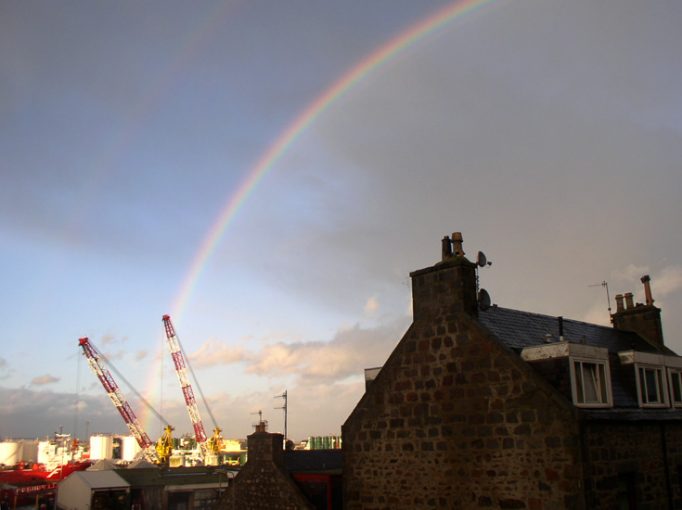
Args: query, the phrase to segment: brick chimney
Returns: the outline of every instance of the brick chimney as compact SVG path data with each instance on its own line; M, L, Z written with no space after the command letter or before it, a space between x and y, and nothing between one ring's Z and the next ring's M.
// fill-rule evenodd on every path
M443 316L458 312L465 312L477 317L478 311L476 289L476 265L465 258L462 244L463 240L460 232L454 232L450 238L446 237L441 240L442 252L442 260L433 266L409 273L412 279L412 289L414 321L430 321Z
M634 304L632 292L616 296L617 310L611 317L612 322L615 329L635 332L646 339L651 343L659 347L663 347L664 343L660 313L662 311L654 305L654 301L652 295L649 275L645 275L640 279L644 286L645 298L645 304L640 303ZM626 303L623 307L623 299Z
M278 433L271 433L267 432L264 422L260 422L256 427L256 431L247 437L248 463L272 462L281 466L283 462L283 435Z

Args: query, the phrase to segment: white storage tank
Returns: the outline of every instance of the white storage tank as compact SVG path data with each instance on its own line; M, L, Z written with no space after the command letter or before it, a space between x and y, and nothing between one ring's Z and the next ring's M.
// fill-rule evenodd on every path
M15 466L22 460L23 448L22 442L18 441L4 441L0 443L0 464L7 466Z
M90 460L109 459L113 459L113 437L110 435L98 434L90 437Z
M137 454L142 450L134 436L129 435L127 436L121 436L121 459L124 461L132 462Z
M22 456L24 461L31 463L34 463L38 461L38 440L26 440L22 441L23 445L23 451Z

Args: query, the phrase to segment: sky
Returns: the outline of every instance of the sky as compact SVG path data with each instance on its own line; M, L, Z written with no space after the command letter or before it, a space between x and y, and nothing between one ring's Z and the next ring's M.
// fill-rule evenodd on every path
M226 437L243 438L251 432L261 410L271 432L284 430L281 393L288 391L288 437L336 434L364 391L363 368L381 366L411 322L410 272L438 262L441 237L461 230L469 258L482 249L493 263L479 274L496 305L609 325L607 296L630 291L643 302L642 274L651 274L653 296L662 313L666 345L682 354L682 98L681 33L682 2L501 0L455 3L435 0L261 1L38 2L13 0L0 2L0 437L42 437L60 430L83 437L86 433L127 431L79 350L78 339L86 335L116 368L115 379L151 438L160 436L163 424L137 396L142 395L179 435L192 430L165 342L162 315L169 313L195 374L194 391L207 432L218 424ZM314 105L363 62L422 22L457 4L463 11L405 43L315 110ZM258 165L284 140L276 157L256 176Z

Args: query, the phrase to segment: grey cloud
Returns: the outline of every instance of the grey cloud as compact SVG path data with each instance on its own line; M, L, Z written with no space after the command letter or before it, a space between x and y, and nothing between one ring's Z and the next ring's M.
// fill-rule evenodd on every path
M340 331L328 342L313 341L315 342L278 343L266 346L259 352L253 355L247 367L248 372L266 376L280 377L286 375L294 375L299 381L326 382L340 381L350 376L362 374L364 368L381 365L402 336L408 325L408 319L401 319L374 329L365 329L358 326Z
M248 356L245 350L240 347L232 347L226 344L216 340L208 340L201 345L198 350L189 356L190 360L195 367L208 367L218 365L225 365L246 360Z
M63 425L65 433L74 433L73 426L77 428L76 433L82 438L85 432L86 424L90 433L128 433L128 429L109 399L99 387L101 394L91 395L82 394L77 397L73 394L22 388L8 388L0 387L0 414L3 418L0 433L4 436L19 438L41 437L51 435ZM168 402L164 407L164 416L181 431L185 430L183 424L188 420L185 407L182 402ZM155 441L159 436L163 425L152 419L147 432ZM136 401L129 401L139 419L142 415L142 404ZM186 426L191 431L191 423Z

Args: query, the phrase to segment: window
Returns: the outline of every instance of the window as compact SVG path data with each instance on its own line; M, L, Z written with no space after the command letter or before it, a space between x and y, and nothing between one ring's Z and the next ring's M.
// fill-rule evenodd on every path
M601 407L610 405L610 388L608 375L608 367L606 362L590 360L578 360L572 359L572 373L574 404L584 406L597 406Z
M662 406L667 405L667 394L665 386L663 383L663 371L661 367L647 366L638 365L637 369L638 389L641 406Z
M669 371L670 393L671 399L673 406L682 406L682 370L670 369Z

